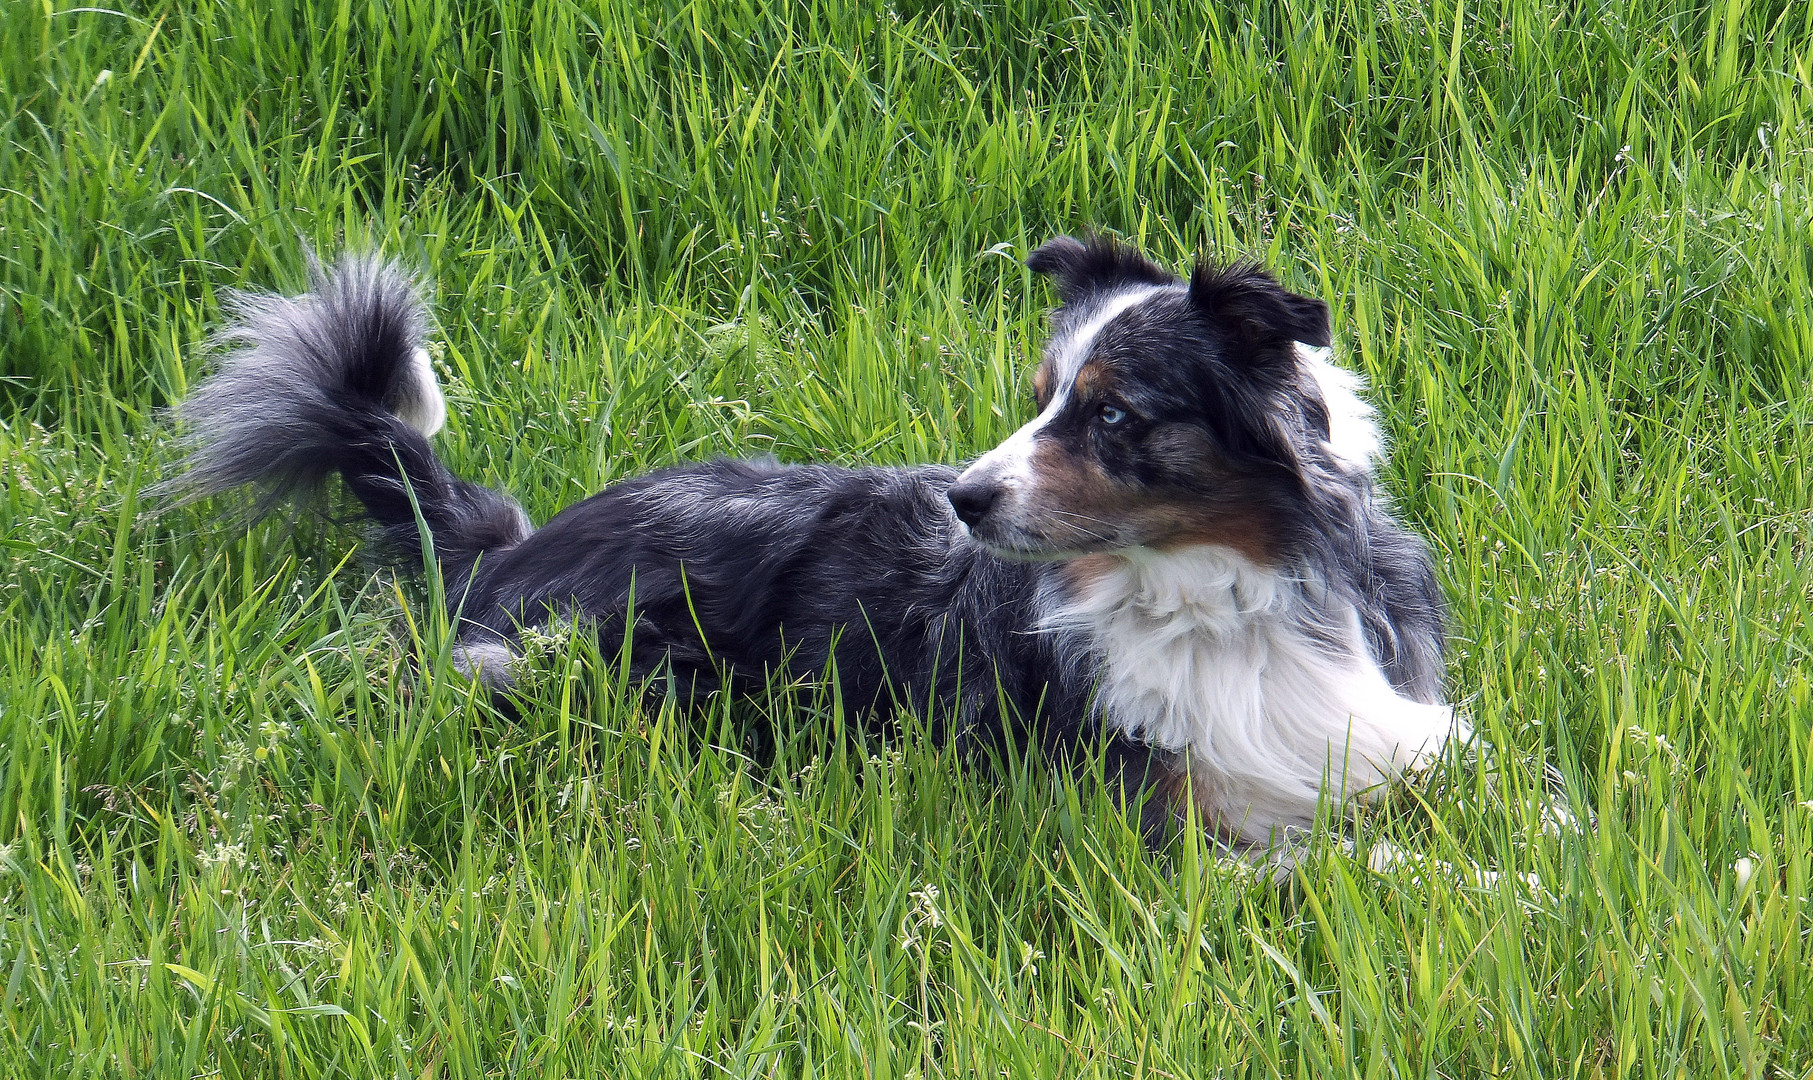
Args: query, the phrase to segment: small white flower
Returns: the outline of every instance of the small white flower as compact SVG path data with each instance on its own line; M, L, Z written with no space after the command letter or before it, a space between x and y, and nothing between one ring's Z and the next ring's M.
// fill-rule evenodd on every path
M247 858L243 844L231 844L221 843L210 849L196 852L196 859L204 872L220 867L239 866L245 865Z
M1739 857L1734 863L1732 868L1736 878L1736 889L1740 893L1746 890L1756 870L1757 861L1753 856Z
M1044 959L1046 955L1026 941L1020 941L1021 960L1018 974L1029 974L1036 976L1038 972L1037 961Z
M910 897L915 900L917 913L924 924L936 929L942 925L943 919L936 906L940 890L934 885L927 885L923 889L911 892Z

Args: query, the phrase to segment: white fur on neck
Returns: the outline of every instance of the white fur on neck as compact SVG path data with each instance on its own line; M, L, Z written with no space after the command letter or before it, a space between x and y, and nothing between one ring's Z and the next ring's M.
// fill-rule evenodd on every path
M1311 826L1323 791L1338 799L1353 797L1433 758L1455 728L1450 708L1408 700L1396 692L1366 649L1357 611L1315 584L1260 567L1229 548L1204 545L1168 552L1137 549L1116 555L1111 568L1061 598L1049 598L1045 626L1077 636L1101 665L1097 701L1109 725L1159 748L1187 752L1199 804L1216 827L1250 841L1272 842L1283 828Z
M1330 451L1337 460L1351 468L1370 471L1384 452L1384 440L1375 421L1373 408L1359 395L1366 383L1361 375L1332 362L1333 349L1313 347L1299 342L1295 347L1305 370L1315 378L1328 412L1330 429L1328 443Z

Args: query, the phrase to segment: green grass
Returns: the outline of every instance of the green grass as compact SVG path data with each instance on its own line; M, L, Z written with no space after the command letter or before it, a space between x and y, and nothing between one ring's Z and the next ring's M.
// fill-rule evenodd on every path
M784 0L127 4L117 11L14 0L0 15L0 1076L379 1077L1806 1077L1812 1069L1813 497L1813 6L1785 2L1227 3L790 4ZM538 519L616 477L718 453L877 463L960 459L1021 421L1045 291L1015 261L1049 234L1113 228L1168 260L1252 252L1334 307L1341 349L1371 379L1395 446L1388 484L1434 547L1453 605L1452 692L1497 751L1367 818L1355 854L1322 836L1287 889L1269 888L1190 841L1150 858L1099 789L1020 760L991 773L914 735L877 745L848 734L834 697L808 689L698 719L637 695L584 641L550 643L520 719L497 716L446 670L446 613L363 563L350 534L310 519L237 533L202 508L150 519L138 494L167 459L156 414L198 376L223 287L299 287L302 247L377 246L426 266L436 283L437 356L456 415L438 445L460 473L514 491ZM1542 765L1558 765L1590 830L1557 837L1541 828ZM1375 840L1440 861L1369 870Z

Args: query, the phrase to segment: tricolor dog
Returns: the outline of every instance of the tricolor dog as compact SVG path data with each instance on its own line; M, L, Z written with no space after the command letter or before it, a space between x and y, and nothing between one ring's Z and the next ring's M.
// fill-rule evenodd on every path
M502 690L524 629L577 620L600 634L606 656L624 647L637 674L670 672L684 693L736 692L776 673L834 673L845 702L865 710L915 709L953 737L1107 741L1106 754L1151 836L1191 814L1229 846L1257 856L1313 822L1322 801L1365 797L1464 734L1443 698L1443 603L1425 546L1396 521L1376 485L1383 443L1355 375L1333 364L1327 306L1286 290L1255 264L1200 265L1182 279L1123 244L1061 237L1036 249L1026 265L1054 280L1059 300L1035 378L1037 416L967 467L845 468L736 459L684 464L613 485L536 526L511 497L452 476L429 443L447 414L425 353L426 315L410 276L392 264L355 256L313 273L312 291L297 297L244 293L233 299L222 364L180 406L190 451L160 494L186 500L253 483L274 500L317 487L336 474L378 527L399 567L421 567L424 530L460 624L454 659L467 674Z

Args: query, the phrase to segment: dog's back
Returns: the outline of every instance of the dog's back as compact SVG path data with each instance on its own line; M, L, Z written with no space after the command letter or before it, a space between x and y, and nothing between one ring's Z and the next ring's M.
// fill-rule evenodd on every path
M1023 630L1033 624L1039 565L1002 561L964 535L945 495L956 471L943 467L849 469L755 461L716 461L665 470L619 483L559 513L524 543L481 560L463 603L470 636L506 644L521 627L557 618L579 618L597 626L608 644L621 640L628 620L632 664L639 673L669 665L679 685L697 691L716 689L722 678L760 681L784 672L815 675L834 670L845 702L858 709L906 707L961 730L999 722L997 702L1032 715L1054 670L1050 644Z

